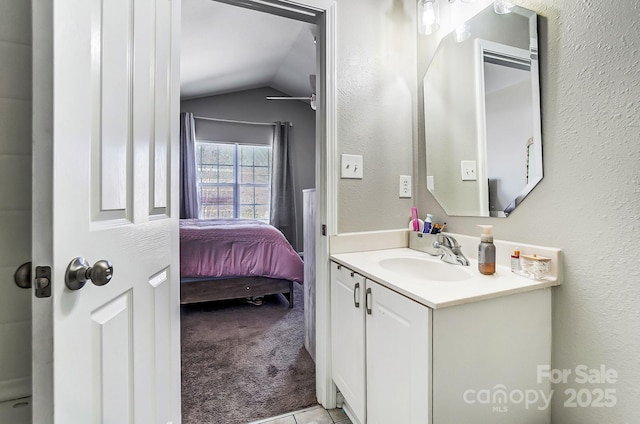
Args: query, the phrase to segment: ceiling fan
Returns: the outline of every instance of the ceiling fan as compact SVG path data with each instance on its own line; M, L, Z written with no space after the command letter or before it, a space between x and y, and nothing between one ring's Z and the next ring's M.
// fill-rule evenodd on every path
M315 94L316 88L316 74L309 74L309 80L312 90L311 96L301 97L290 97L268 96L265 98L268 100L306 100L310 102L310 105L313 110L317 110L316 92Z

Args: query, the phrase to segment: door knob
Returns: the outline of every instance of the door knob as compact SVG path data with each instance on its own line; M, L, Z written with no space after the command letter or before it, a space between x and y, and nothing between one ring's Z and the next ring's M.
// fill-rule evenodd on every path
M19 267L14 274L14 281L17 286L21 288L27 289L32 287L31 278L31 269L32 263L28 262L23 264Z
M102 286L108 283L111 279L113 275L113 267L110 261L106 260L99 260L92 266L82 257L77 257L70 262L65 274L65 285L71 290L78 290L83 287L88 279L92 281L94 285Z

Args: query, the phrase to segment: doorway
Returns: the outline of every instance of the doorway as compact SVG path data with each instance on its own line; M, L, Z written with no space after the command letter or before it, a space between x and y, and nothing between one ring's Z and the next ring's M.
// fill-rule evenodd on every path
M328 88L333 82L327 84L326 71L334 61L327 61L326 37L327 32L325 15L327 8L314 10L310 5L307 9L281 7L281 2L264 5L268 2L257 2L219 1L225 6L233 6L236 10L239 6L273 15L277 15L289 19L297 20L309 23L324 37L321 42L322 46L318 50L318 63L315 67L318 71L318 92L325 90L329 92ZM316 159L310 167L315 168L314 179L317 183L318 193L320 198L318 202L318 217L323 223L328 221L321 218L326 216L327 206L327 168L332 162L328 153L332 131L326 131L332 120L331 106L334 98L331 94L319 100L319 108L314 132L319 135L314 145ZM208 108L204 106L205 98L211 93L199 94L194 91L194 84L185 84L185 88L182 92L187 99L181 102L181 111L189 111L204 118L219 118L236 121L262 121L258 118L245 118L225 115L225 108ZM317 395L321 403L327 402L327 407L331 407L331 389L326 388L332 384L327 384L326 370L323 361L327 356L323 349L327 349L325 329L319 328L318 333L318 348L319 352L317 366L319 370L318 376L319 380L317 386L318 390ZM318 273L317 271L318 281L324 276L328 274L327 270L322 270L324 262L328 264L327 242L326 237L317 237ZM323 300L328 298L325 287L321 287L315 303L322 309L326 307L327 302ZM281 90L280 97L288 96L299 97L295 95L303 94L289 91L285 88ZM309 86L308 75L304 75L306 95L309 96L310 92L314 87ZM249 98L249 92L257 90L249 84L244 87L244 94ZM319 311L320 318L317 323L319 327L323 327L323 312ZM245 30L241 29L234 32L234 36L241 37ZM183 31L188 27L183 12ZM303 241L299 239L296 247L299 251ZM182 68L183 75L189 75L189 71ZM320 1L311 1L311 3L331 3ZM205 20L200 12L197 18ZM196 132L200 122L196 121ZM182 50L188 50L183 43ZM243 56L242 52L236 52L239 56ZM220 96L232 97L224 93ZM320 223L316 227L319 233ZM269 119L261 119L266 123ZM208 132L203 128L202 133ZM202 39L197 43L204 43ZM255 25L249 27L253 30ZM309 107L308 102L304 107ZM184 4L188 0L182 0ZM241 28L241 24L235 26ZM301 191L298 197L302 197ZM330 18L328 22L333 22ZM327 120L331 120L328 125Z

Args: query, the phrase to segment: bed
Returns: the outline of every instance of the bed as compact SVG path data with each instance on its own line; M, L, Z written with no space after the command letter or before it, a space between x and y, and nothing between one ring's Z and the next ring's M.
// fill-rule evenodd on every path
M303 261L278 229L261 221L245 219L212 219L208 220L184 219L180 221L180 252L181 304L241 298L252 298L281 293L288 299L290 308L294 306L293 289L294 282L303 284Z

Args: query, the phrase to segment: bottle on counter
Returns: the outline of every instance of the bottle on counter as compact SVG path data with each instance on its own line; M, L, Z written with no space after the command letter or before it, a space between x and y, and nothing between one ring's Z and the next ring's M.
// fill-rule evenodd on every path
M431 232L432 226L432 214L427 214L425 219L424 222L424 226L423 233L429 234Z
M493 245L492 225L479 225L483 230L481 236L481 242L478 247L478 266L479 272L485 275L491 275L495 273L495 261L496 251L494 243Z
M521 272L520 261L520 251L516 249L512 255L511 256L511 271L515 273L519 273Z

